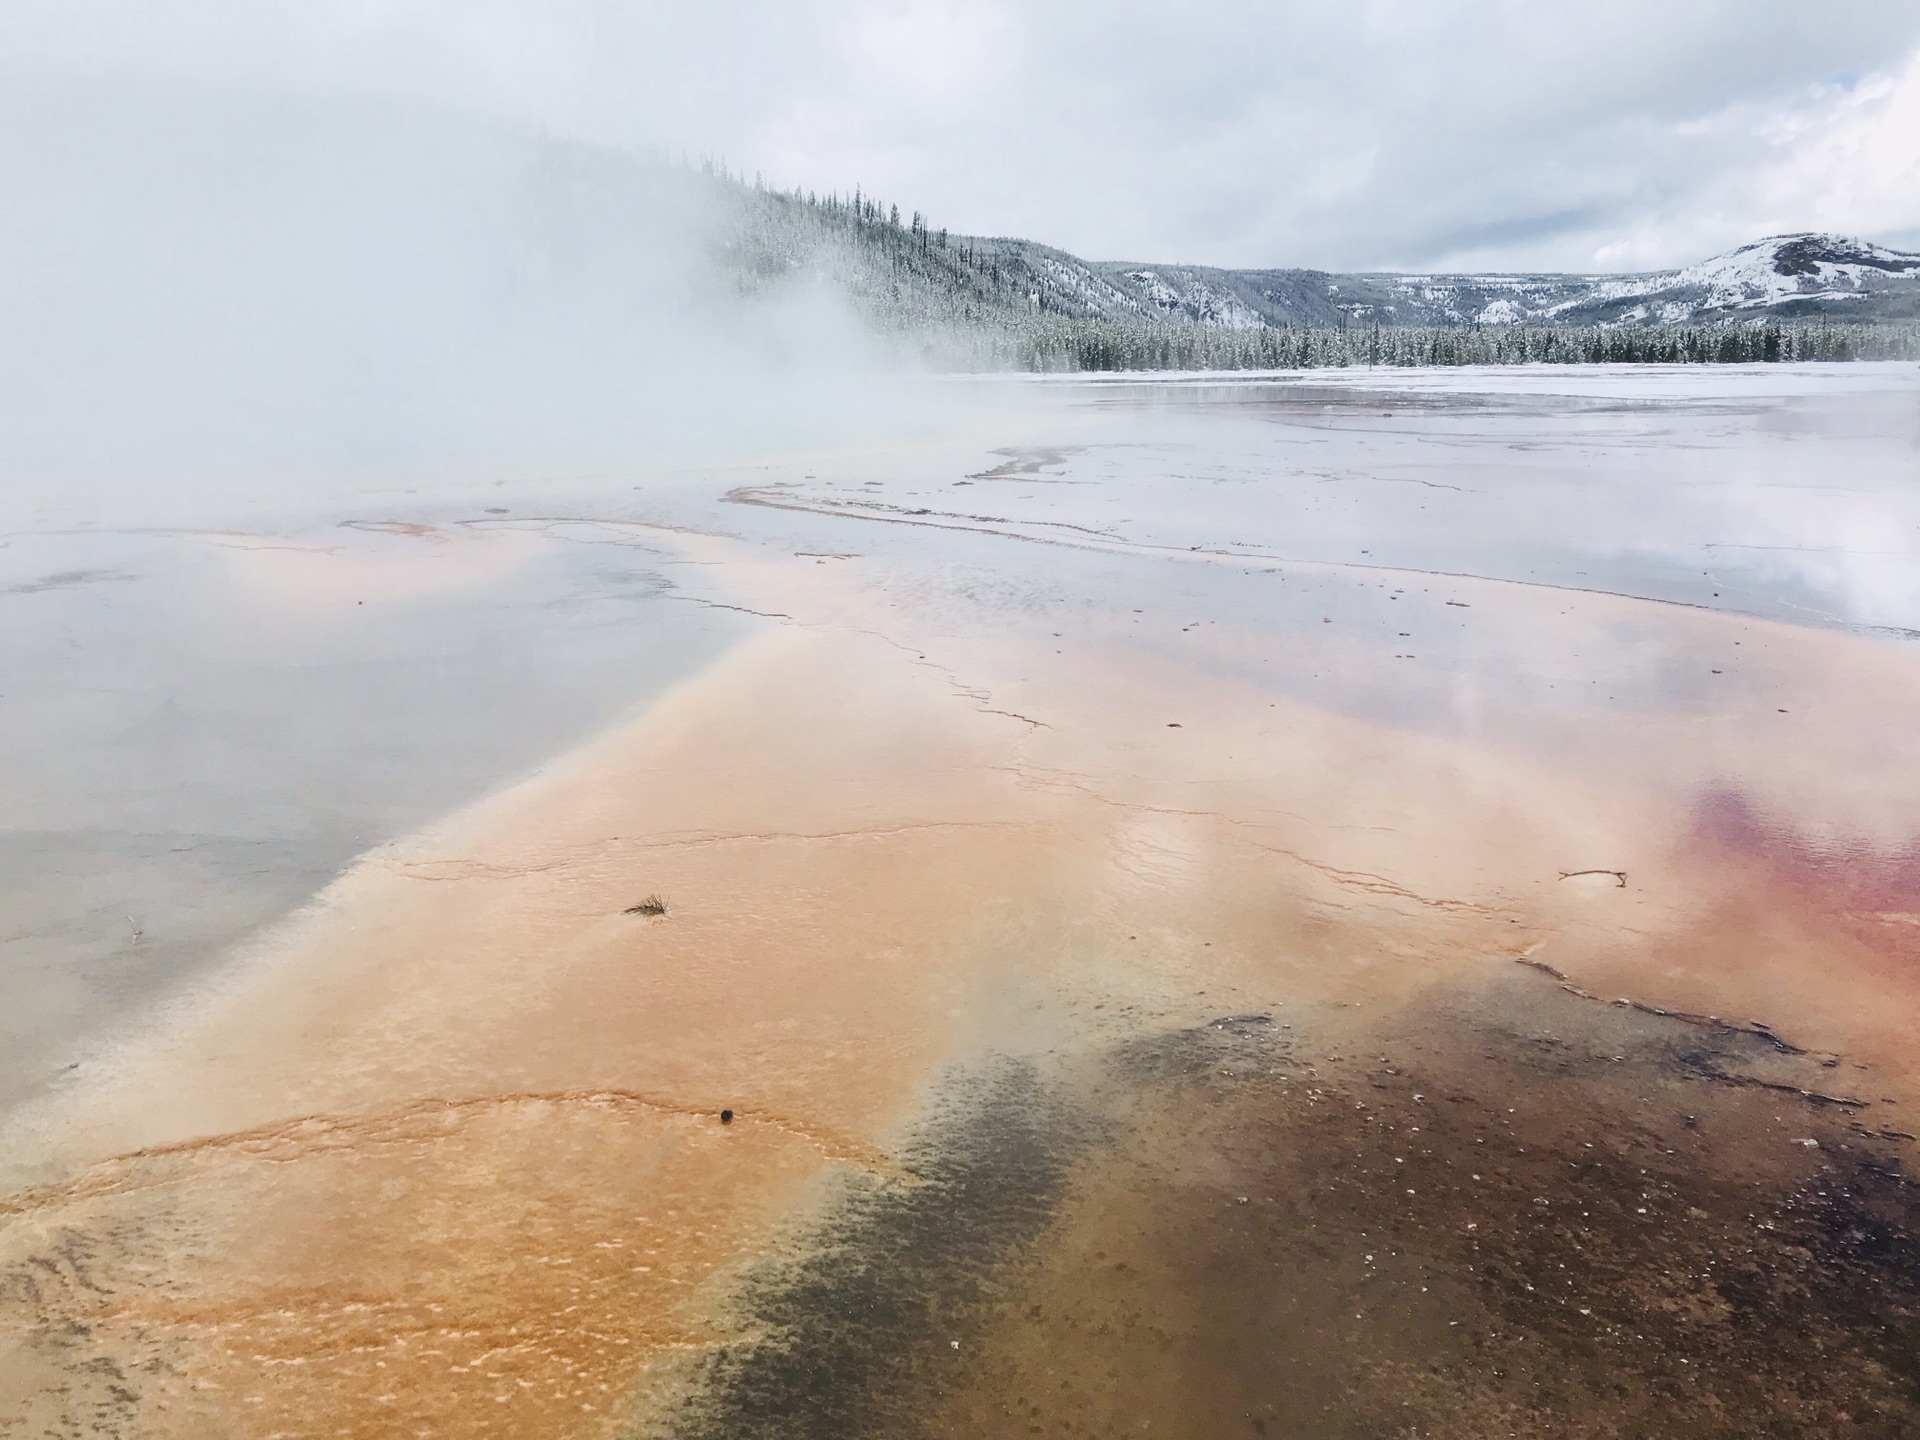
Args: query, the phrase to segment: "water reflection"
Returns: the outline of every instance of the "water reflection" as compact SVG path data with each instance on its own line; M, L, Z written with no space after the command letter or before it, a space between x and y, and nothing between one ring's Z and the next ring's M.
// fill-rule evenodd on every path
M0 1108L30 1095L71 1065L90 1041L218 959L236 941L310 897L350 858L496 786L634 708L711 657L743 629L739 617L676 600L655 551L556 545L538 535L377 520L263 531L15 534L0 552L0 764L0 872L6 876L6 919L0 945Z
M1920 492L1910 483L1920 461L1920 377L1911 366L1884 365L1704 376L1634 373L1543 378L1500 374L1364 376L1157 385L1127 380L1054 385L1061 413L1054 445L1001 450L994 466L882 476L860 469L781 487L780 501L1146 553L1182 553L1216 562L1302 561L1412 574L1449 573L1632 595L1811 622L1920 631Z

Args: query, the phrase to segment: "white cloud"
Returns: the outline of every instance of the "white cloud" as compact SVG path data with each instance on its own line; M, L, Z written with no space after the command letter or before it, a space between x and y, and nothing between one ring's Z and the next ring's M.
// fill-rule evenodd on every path
M871 6L853 25L851 52L861 76L901 102L924 110L975 96L1009 60L1008 49L1016 39L1004 13L989 5L945 3L941 0L916 0L908 5Z
M1781 133L1781 157L1761 175L1765 204L1777 215L1807 215L1817 228L1920 234L1920 52L1915 52L1899 70L1877 76L1838 95L1812 116L1799 116Z
M1595 262L1604 268L1638 268L1666 262L1675 252L1699 255L1766 234L1800 230L1822 230L1873 237L1892 243L1920 243L1920 50L1894 66L1847 83L1821 84L1769 103L1744 102L1676 129L1683 141L1727 153L1728 161L1696 186L1633 218L1633 227L1596 248Z
M1029 235L1100 257L1338 266L1525 265L1547 269L1682 263L1771 229L1838 228L1892 239L1913 231L1920 9L1909 0L1611 0L1606 6L1549 6L1522 0L1042 0L736 0L694 6L626 0L169 0L15 0L0 8L0 50L16 67L183 74L270 89L383 91L492 113L581 138L715 154L777 182L847 190L856 182L957 228Z

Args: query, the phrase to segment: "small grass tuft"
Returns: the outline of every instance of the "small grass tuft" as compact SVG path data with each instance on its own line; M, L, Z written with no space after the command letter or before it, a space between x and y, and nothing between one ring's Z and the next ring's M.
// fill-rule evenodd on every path
M657 894L653 894L625 910L624 914L654 917L663 916L667 913L667 906L663 898Z

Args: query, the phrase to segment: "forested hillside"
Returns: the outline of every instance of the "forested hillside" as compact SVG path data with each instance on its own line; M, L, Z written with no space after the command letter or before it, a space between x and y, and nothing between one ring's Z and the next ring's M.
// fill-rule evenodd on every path
M1341 274L1310 270L1240 270L1088 261L1032 241L951 234L918 214L856 191L850 196L773 192L708 166L701 178L721 204L714 250L724 276L745 295L802 284L821 284L846 297L876 333L939 364L962 368L1081 370L1610 361L1720 363L1814 359L1920 359L1920 257L1829 236L1777 236L1685 270L1638 276Z

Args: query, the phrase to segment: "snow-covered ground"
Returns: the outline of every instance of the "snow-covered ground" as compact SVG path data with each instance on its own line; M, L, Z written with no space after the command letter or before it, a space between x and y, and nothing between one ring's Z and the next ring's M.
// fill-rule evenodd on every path
M1150 386L1181 387L1284 387L1354 393L1561 395L1629 400L1736 399L1770 401L1789 398L1870 394L1909 394L1920 390L1920 367L1906 361L1706 366L1656 365L1564 365L1408 367L1250 371L1127 372L966 377L980 384L1078 388Z

